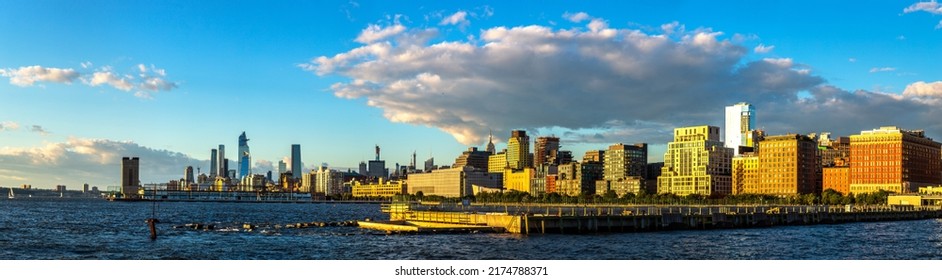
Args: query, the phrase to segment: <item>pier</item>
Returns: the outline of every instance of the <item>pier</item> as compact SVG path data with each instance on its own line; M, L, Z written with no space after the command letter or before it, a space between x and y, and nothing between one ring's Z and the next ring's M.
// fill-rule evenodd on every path
M413 232L419 233L456 232L503 232L519 234L545 234L549 233L572 234L674 230L721 229L800 225L831 224L858 222L897 221L942 218L942 207L856 206L776 206L772 205L754 206L665 206L661 205L641 206L598 205L592 206L552 205L441 205L389 204L382 207L383 211L390 214L390 220L382 222L360 222L362 228L384 231L391 233Z

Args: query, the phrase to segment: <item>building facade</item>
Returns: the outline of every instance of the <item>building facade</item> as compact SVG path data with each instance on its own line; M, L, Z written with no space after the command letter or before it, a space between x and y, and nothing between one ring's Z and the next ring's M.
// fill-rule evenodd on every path
M395 195L406 194L406 188L402 181L386 181L381 178L378 182L365 184L355 180L352 185L352 196L360 198L377 197L389 198L395 196Z
M538 166L546 164L559 164L559 154L560 142L558 137L548 136L538 137L535 142L534 147L534 160L533 165Z
M446 197L462 197L473 195L475 186L489 188L499 188L501 177L489 173L484 170L474 168L469 166L446 169L438 169L431 172L410 174L407 180L407 193L414 194L421 192L425 195L436 195Z
M825 190L830 189L846 195L850 193L850 167L845 165L846 166L838 166L824 167L822 171L822 189Z
M914 193L919 187L942 184L942 163L940 163L940 143L926 137L923 130L904 130L897 127L889 126L867 131L863 131L859 134L850 136L850 192L855 194L876 192L882 190L898 193Z
M759 167L759 156L753 153L745 153L732 159L732 194L736 195L750 193L758 193L759 177L758 179Z
M819 160L817 142L805 135L791 134L790 135L772 136L767 137L759 143L759 182L758 189L749 193L775 195L788 195L821 193L821 165Z
M714 126L677 127L674 131L674 141L669 143L664 158L664 166L657 182L658 193L671 193L682 196L691 194L710 195L725 195L731 193L731 164L733 149L725 147L719 139L719 128Z
M301 149L300 144L292 144L291 149L291 172L292 176L296 181L301 179L302 172Z
M138 157L122 157L122 171L121 176L122 180L121 191L123 195L130 196L137 195L140 188L140 162Z
M250 151L249 147L247 143L249 140L246 136L244 130L238 139L238 158L237 163L239 168L238 173L239 178L243 178L251 174L251 158Z
M735 155L739 154L740 147L757 147L756 136L755 109L751 104L745 103L737 103L737 104L725 107L725 138L723 139L725 147L733 149Z
M476 147L471 147L456 158L455 163L452 167L455 168L469 166L479 169L484 170L488 170L489 157L491 154L485 151L478 151Z
M519 130L512 131L510 139L508 141L506 156L507 164L511 169L518 170L530 167L533 167L530 161L529 137L527 136L525 131Z

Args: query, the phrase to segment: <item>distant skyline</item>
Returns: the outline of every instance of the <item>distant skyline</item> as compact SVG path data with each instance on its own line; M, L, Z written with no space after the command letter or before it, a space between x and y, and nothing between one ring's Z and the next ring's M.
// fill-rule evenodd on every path
M560 137L562 148L580 159L586 150L603 149L614 143L650 143L649 160L660 161L674 127L696 125L723 126L724 107L743 101L755 106L757 127L771 134L827 132L840 137L887 125L926 130L927 136L942 140L942 70L937 65L942 38L942 3L912 1L877 1L864 4L849 1L597 2L417 2L347 1L230 2L216 1L8 1L0 5L0 187L27 184L40 188L87 183L101 187L119 184L121 156L141 157L141 181L157 183L180 178L189 164L208 174L210 151L223 143L232 154L238 150L238 136L244 131L250 140L252 167L258 174L277 169L278 160L289 162L292 144L300 144L305 170L325 163L345 170L373 157L374 145L381 146L388 167L408 163L415 151L420 163L432 155L437 165L447 165L471 145L483 150L491 129L500 151L513 129L525 129L532 139L550 134ZM234 170L238 155L229 155Z

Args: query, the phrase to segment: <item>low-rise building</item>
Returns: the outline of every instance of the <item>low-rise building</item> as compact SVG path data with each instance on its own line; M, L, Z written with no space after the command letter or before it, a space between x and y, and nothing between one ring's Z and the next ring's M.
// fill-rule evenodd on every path
M375 183L367 183L365 184L358 181L353 181L352 186L352 196L355 197L365 198L372 197L380 197L389 198L395 196L395 195L406 194L406 187L402 181L385 181L382 177Z

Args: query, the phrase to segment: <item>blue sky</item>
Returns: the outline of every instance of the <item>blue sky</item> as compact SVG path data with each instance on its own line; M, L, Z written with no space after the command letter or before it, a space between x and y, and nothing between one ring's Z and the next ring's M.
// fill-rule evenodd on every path
M142 181L159 182L181 177L185 165L208 167L209 150L222 143L234 155L238 134L246 131L258 171L290 155L290 144L302 144L302 158L307 167L323 164L345 169L372 157L373 145L380 145L388 165L407 163L415 150L420 162L433 155L437 164L449 164L468 146L484 146L489 129L501 140L513 129L526 129L532 135L558 135L577 158L590 149L602 149L613 143L652 143L652 160L659 160L674 126L707 124L722 126L722 106L744 101L757 106L758 126L773 134L831 131L841 136L885 125L926 130L930 137L942 137L935 105L942 100L942 76L937 64L942 37L942 5L935 2L901 1L720 1L512 2L285 1L276 3L241 1L0 1L0 186L28 184L47 189L57 184L116 185L120 156L142 156Z

